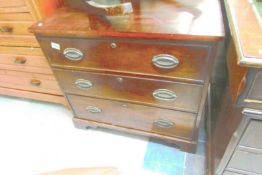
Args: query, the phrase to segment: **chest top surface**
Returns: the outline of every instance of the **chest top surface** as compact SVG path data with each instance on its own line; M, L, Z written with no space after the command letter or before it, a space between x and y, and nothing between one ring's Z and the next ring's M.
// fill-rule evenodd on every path
M31 31L38 34L54 36L90 37L105 37L146 38L151 38L156 39L161 38L183 40L195 40L214 41L223 39L224 35L224 28L220 4L218 0L139 0L135 0L138 2L133 5L134 10L133 14L121 16L104 16L92 15L85 11L76 10L68 7L65 7L59 10L52 16L44 20L41 25L37 24L31 27Z
M238 53L238 62L240 65L247 66L258 67L262 68L262 26L259 22L259 17L254 10L255 6L255 0L248 1L246 0L229 0L224 2L226 2L227 12L231 30L232 36L236 45ZM262 6L262 2L261 3Z

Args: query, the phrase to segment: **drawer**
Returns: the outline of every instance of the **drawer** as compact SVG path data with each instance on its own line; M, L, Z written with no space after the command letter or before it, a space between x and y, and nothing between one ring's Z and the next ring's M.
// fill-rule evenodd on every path
M88 96L111 99L116 100L128 101L166 108L183 110L184 111L193 112L197 113L198 111L203 89L202 85L196 85L184 83L180 83L169 81L163 81L159 80L142 78L138 77L124 76L109 74L105 74L85 72L71 71L66 71L58 69L54 69L54 72L63 90L67 93Z
M64 38L57 38L39 37L41 46L48 55L49 60L53 66L64 66L76 69L97 70L105 70L119 72L125 72L139 74L144 74L154 76L160 76L165 77L185 79L198 81L202 82L207 74L208 58L209 51L207 46L185 44L171 43L155 41L137 41L131 40L127 41L117 40L84 39Z
M24 35L0 35L0 45L2 46L6 46L23 47L39 47L39 45L35 37L34 36Z
M14 54L18 55L35 56L42 56L42 57L44 56L42 51L41 48L27 47L10 47L0 46L0 54Z
M182 112L157 108L134 104L108 100L98 99L80 96L71 95L67 95L68 100L72 107L76 116L76 117L88 120L93 121L109 124L109 125L120 126L133 129L138 130L161 134L162 135L180 138L191 140L192 139L194 127L196 119L196 114Z
M32 22L23 22L25 21L21 22L18 21L14 22L7 22L1 21L0 24L0 34L3 35L33 35L29 32L28 28L34 23Z
M262 73L261 69L251 68L253 69L249 69L247 74L246 75L243 79L244 84L242 89L241 89L239 98L238 99L238 105L241 105L239 106L255 109L261 109L262 111Z
M0 87L0 95L7 96L22 98L32 99L42 101L48 102L61 104L67 106L68 106L68 104L65 98L61 95L56 95L44 93L32 92L33 91L19 90L10 88L6 88Z
M228 165L227 170L229 170L235 172L244 172L240 174L252 174L250 173L257 174L262 174L262 155L260 154L253 153L239 150L236 150L231 159Z
M26 6L25 1L26 0L0 0L0 8L6 8L15 7Z
M262 151L262 139L259 138L262 138L262 121L254 120L250 120L250 121L240 141L240 146L241 146L253 149L261 149Z
M253 100L260 101L262 104L262 87L261 89L262 85L262 71L258 71L260 72L257 72L254 76L251 86L247 95L247 99L251 99Z
M0 69L10 70L27 72L40 73L46 74L50 74L52 75L53 73L47 62L46 58L42 56L38 56L20 55L2 54L0 54Z
M33 18L31 14L29 13L0 13L0 21L33 21Z
M19 72L15 71L1 70L0 75L0 87L16 89L42 93L54 94L57 95L62 95L62 92L61 92L57 83L54 77L55 76L42 74L33 73Z

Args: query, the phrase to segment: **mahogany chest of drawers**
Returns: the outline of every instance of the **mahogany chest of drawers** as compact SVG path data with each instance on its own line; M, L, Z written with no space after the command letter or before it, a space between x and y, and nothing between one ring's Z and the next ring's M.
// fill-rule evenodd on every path
M206 0L199 2L201 8L165 1L150 1L140 0L134 6L134 13L123 17L119 16L108 20L101 16L92 15L87 12L66 7L61 9L51 17L34 25L31 29L36 34L37 38L70 105L75 116L74 121L75 125L80 128L95 127L103 127L158 138L174 143L183 150L193 152L197 146L199 126L204 117L207 103L208 89L218 42L223 39L223 26L219 2L215 0L210 2ZM217 21L209 28L203 26L213 20ZM213 12L204 8L209 5L213 8ZM201 12L196 15L195 10Z

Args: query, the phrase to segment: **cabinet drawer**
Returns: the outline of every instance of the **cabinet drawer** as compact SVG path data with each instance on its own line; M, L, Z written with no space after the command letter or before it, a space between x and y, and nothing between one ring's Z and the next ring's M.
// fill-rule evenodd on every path
M0 69L10 70L19 71L29 72L38 73L49 74L53 74L51 69L48 64L48 63L45 57L41 56L37 56L19 55L1 54L0 55Z
M240 95L238 99L238 105L242 106L243 107L255 109L261 109L262 111L262 73L261 69L255 68L251 68L253 69L249 69L246 75L243 79L243 89L242 87L240 92L239 90Z
M0 21L33 21L33 18L31 14L29 13L0 13Z
M246 129L245 132L242 137L240 142L240 146L243 146L249 148L260 149L262 152L262 139L259 138L262 138L262 121L255 120L251 120Z
M0 34L3 35L33 35L29 32L28 28L34 23L32 22L18 22L20 21L13 22L9 22L1 21L0 24Z
M202 93L202 85L196 85L184 83L179 83L168 81L162 81L153 79L149 79L136 77L115 75L109 74L102 74L86 72L71 71L67 71L56 69L53 70L63 90L67 93L103 98L114 99L119 100L128 101L167 108L183 110L184 111L193 112L197 113L198 111Z
M0 87L11 88L13 89L24 90L35 92L46 93L51 94L62 95L62 94L56 81L54 77L55 76L50 75L31 73L13 71L3 70L0 73Z
M257 72L254 76L255 77L248 77L253 80L252 81L249 91L247 95L247 99L255 100L256 101L260 101L261 104L262 102L262 87L261 89L262 85L262 71Z
M43 53L41 49L42 48L26 47L9 47L1 46L0 49L0 54L12 54L10 55L14 54L18 55L33 56L40 56L44 57Z
M231 159L228 165L227 169L231 171L238 172L244 172L240 174L251 174L251 173L262 174L262 155L260 154L254 153L238 150L236 150ZM247 172L248 172L250 173L246 173Z
M16 7L25 6L26 4L25 5L25 0L0 0L0 8L5 8Z
M62 38L57 38L39 37L41 47L45 50L49 57L50 61L53 66L64 66L76 69L101 70L105 70L119 72L126 72L138 74L145 74L153 76L158 76L174 78L186 79L190 80L203 81L207 73L208 55L209 51L207 46L178 44L172 43L164 43L157 41L135 41L131 40L127 41L117 40L84 39Z
M116 101L107 100L78 96L70 95L66 95L75 113L78 118L86 119L92 121L100 122L112 125L121 126L138 130L146 131L179 138L188 139L192 139L193 132L196 118L196 114L182 112L151 107L146 106L120 102Z
M0 35L0 45L2 46L6 46L23 47L39 47L39 45L35 37L34 36L24 35Z

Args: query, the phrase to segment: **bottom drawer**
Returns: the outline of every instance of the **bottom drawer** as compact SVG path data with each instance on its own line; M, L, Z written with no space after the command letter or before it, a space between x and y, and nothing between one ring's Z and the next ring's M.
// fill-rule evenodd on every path
M62 95L62 93L53 75L40 74L34 73L30 73L13 71L5 70L0 70L0 87L16 89L29 91L43 93L58 95Z
M128 103L123 102L100 99L71 95L67 95L68 100L72 107L76 116L76 117L91 121L99 122L105 124L123 127L157 134L181 139L189 140L193 140L193 134L195 126L196 118L196 114L177 111L146 106Z

